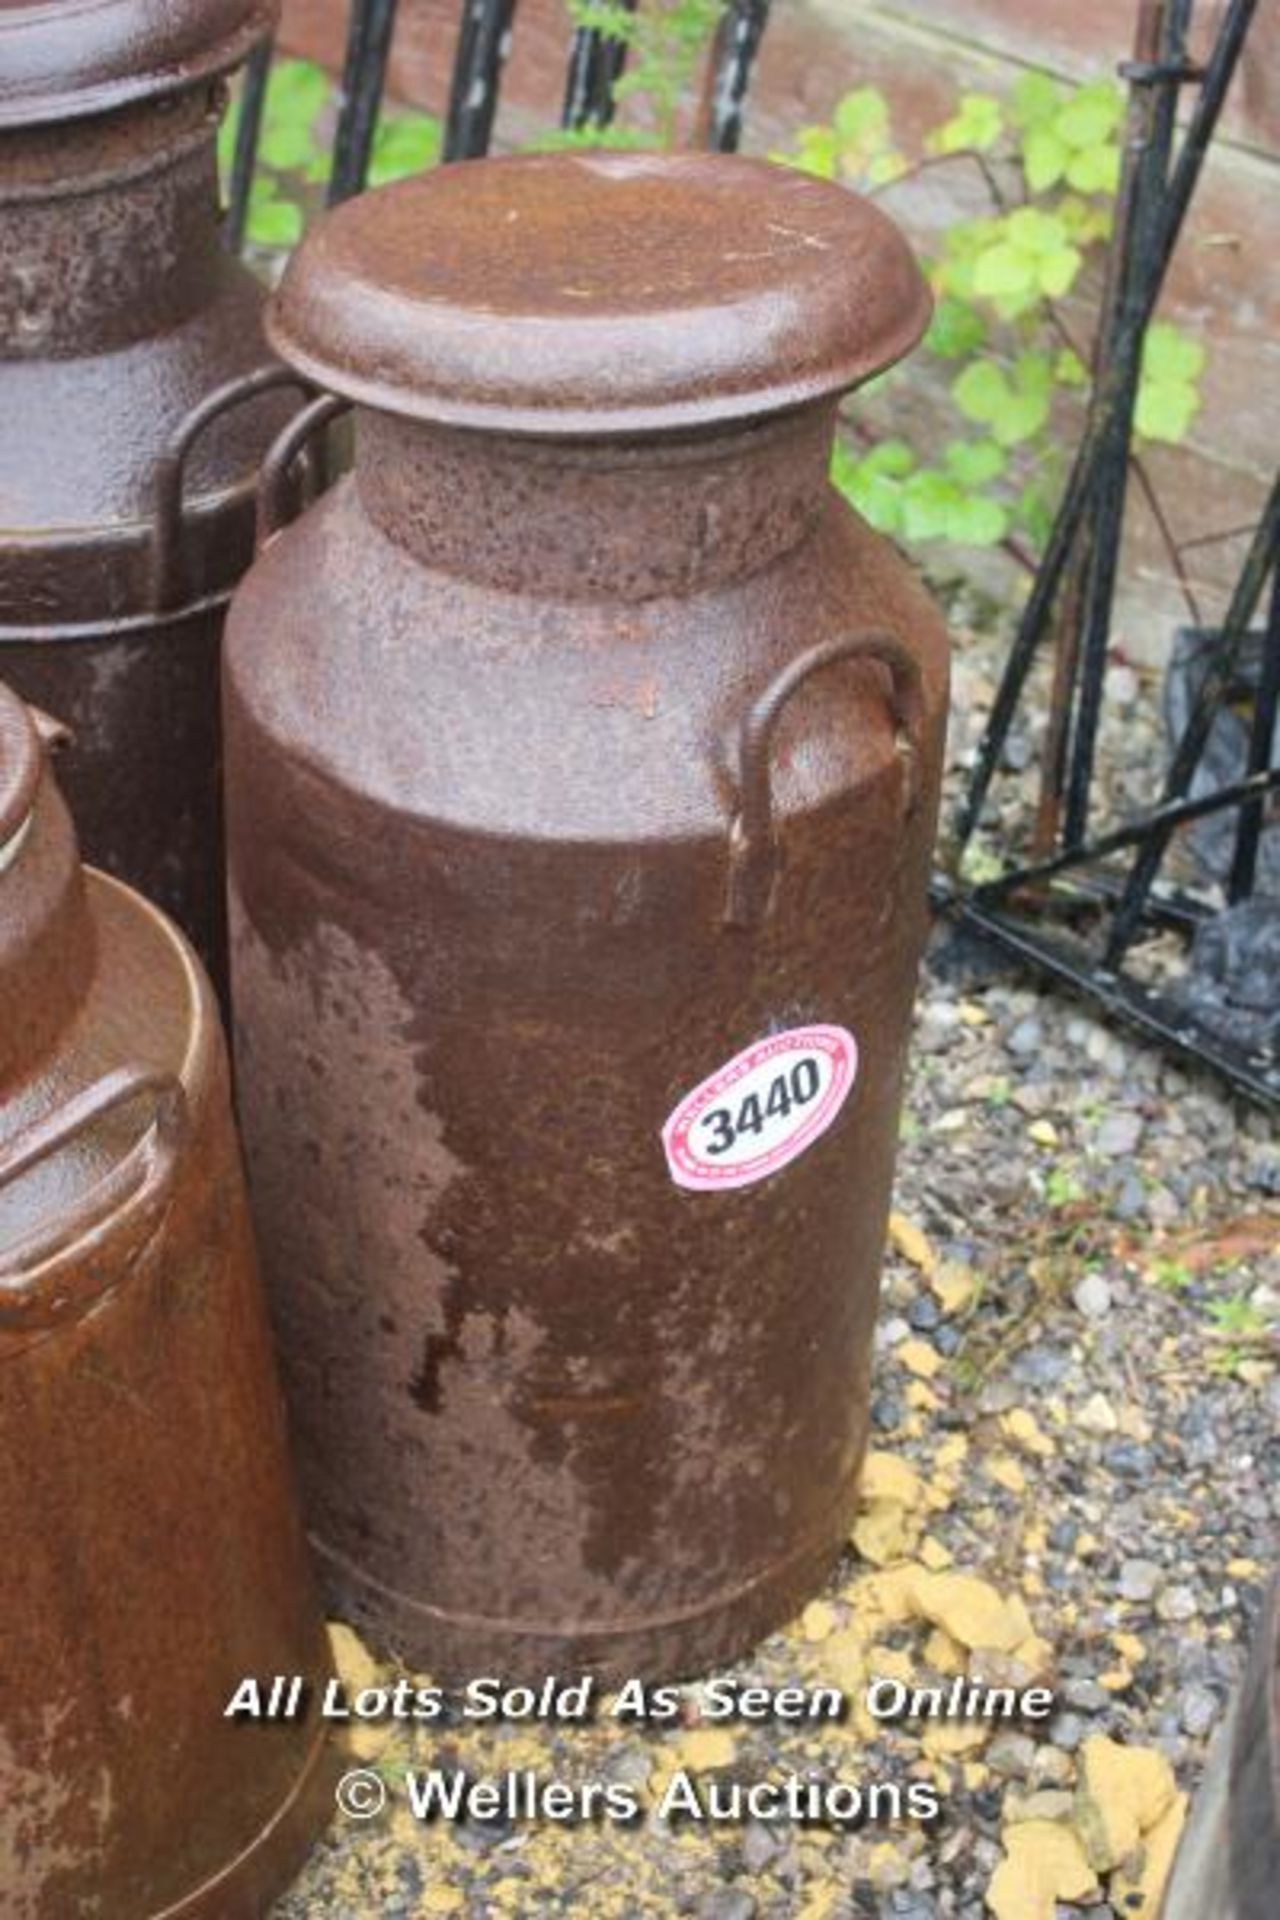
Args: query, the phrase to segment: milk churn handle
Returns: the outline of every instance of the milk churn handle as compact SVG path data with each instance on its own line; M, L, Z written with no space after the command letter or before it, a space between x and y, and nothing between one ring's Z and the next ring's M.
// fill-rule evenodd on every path
M234 377L205 396L182 419L157 460L154 475L150 587L152 612L165 612L182 603L187 587L182 538L182 519L186 464L192 447L208 426L225 412L276 388L294 386L307 395L315 390L303 375L278 363L270 363Z
M128 1207L137 1218L158 1214L167 1200L187 1122L186 1093L173 1073L136 1068L114 1070L74 1097L56 1113L34 1124L0 1152L0 1189L67 1146L119 1108L147 1095L154 1100L153 1122L120 1165L97 1182L51 1226L39 1229L12 1246L0 1248L0 1328L28 1331L50 1325L71 1310L82 1309L105 1282L99 1264L85 1257L80 1275L55 1269L51 1282L50 1266L74 1251L90 1255L93 1241Z
M744 719L738 740L738 811L731 825L725 924L746 927L761 918L776 858L770 761L773 730L785 706L804 681L822 668L855 659L870 659L887 667L891 677L891 706L895 729L895 746L904 763L905 818L909 818L916 805L924 711L920 668L914 653L893 634L872 631L818 643L787 664L757 698Z
M284 526L289 518L288 484L292 464L314 434L351 408L351 401L336 395L322 395L310 403L284 427L268 449L260 469L256 515L255 548L260 551Z

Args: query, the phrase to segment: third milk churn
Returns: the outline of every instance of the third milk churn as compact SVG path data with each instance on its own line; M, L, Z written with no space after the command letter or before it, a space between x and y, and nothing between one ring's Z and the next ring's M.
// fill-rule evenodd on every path
M283 373L264 366L258 283L222 247L215 142L226 95L221 78L274 23L275 0L94 0L94 5L8 0L0 9L0 676L75 731L62 773L89 859L137 886L176 917L218 974L225 963L218 717L218 648L225 599L252 551L252 490L259 453L292 404L285 395L258 396Z
M725 1659L786 1618L828 1573L848 1535L867 1430L869 1356L938 783L946 688L946 634L903 561L844 505L827 482L838 396L909 350L926 323L929 298L908 247L886 217L842 188L750 159L564 154L470 162L364 196L322 220L293 260L267 320L276 350L311 379L355 402L355 471L264 550L233 601L225 672L233 954L241 1098L254 1198L299 1444L309 1527L338 1610L437 1675L688 1672Z
M253 1251L217 1009L190 947L161 914L120 882L84 869L32 715L0 684L0 1604L0 1911L17 1920L259 1920L332 1813L332 1774L318 1710L255 1726L227 1713L243 1682L283 1675L318 1689L329 1675L329 1654L291 1489L283 1416Z

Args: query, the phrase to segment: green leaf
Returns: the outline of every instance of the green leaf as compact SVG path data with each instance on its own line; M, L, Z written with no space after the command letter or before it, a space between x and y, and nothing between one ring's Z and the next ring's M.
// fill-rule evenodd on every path
M909 474L917 464L917 458L913 450L905 441L898 439L888 439L879 443L864 456L860 464L863 472L899 477Z
M973 282L975 293L992 298L1010 294L1022 294L1032 289L1036 282L1036 260L1026 250L1008 242L1000 242L982 252L974 263Z
M925 341L926 347L943 359L967 357L983 344L987 335L987 326L980 313L967 303L944 296L937 303Z
M259 159L278 171L300 171L314 158L319 148L313 126L330 95L330 82L324 70L307 61L291 60L279 63L271 69L258 147Z
M1139 390L1135 412L1135 425L1139 434L1150 440L1174 444L1183 440L1200 407L1201 399L1198 389L1189 382L1173 379L1143 381Z
M1054 119L1055 130L1063 141L1075 151L1095 146L1109 139L1120 127L1124 111L1122 96L1112 81L1104 80L1081 87L1061 106Z
M886 533L897 533L902 527L902 491L900 483L881 467L878 471L874 463L885 449L904 444L885 442L861 460L844 444L837 442L832 461L831 476L835 487L876 530ZM909 449L905 449L909 463L915 460Z
M401 115L385 121L379 127L375 137L368 174L368 185L375 186L426 170L439 159L442 140L440 123L427 114Z
M981 487L1002 474L1007 464L1007 456L994 441L987 439L969 441L951 441L944 447L944 458L948 469L960 484L967 487Z
M931 153L946 154L971 149L985 152L996 144L1003 130L1003 116L999 102L989 95L965 94L961 98L958 112L927 138L926 147Z
M239 119L239 106L235 110L227 113L220 123L217 136L217 156L219 171L224 178L229 174L233 162Z
M1051 396L1054 383L1054 362L1046 353L1028 351L1019 355L1014 364L1014 378L1019 391L1047 399Z
M1015 124L1024 128L1029 128L1054 117L1064 99L1062 86L1044 72L1030 71L1021 76L1013 88L1010 98L1010 112Z
M1009 241L1023 250L1036 255L1049 254L1061 248L1066 238L1066 230L1061 218L1033 207L1022 207L1010 214L1005 224Z
M258 181L251 196L246 227L247 237L253 244L267 249L286 250L294 246L300 238L303 230L302 210L293 202L277 197L266 183Z
M875 143L887 136L890 122L889 107L885 96L875 88L865 87L846 94L836 106L832 123L836 134L842 143Z
M947 518L946 537L957 544L986 547L998 544L1007 534L1009 522L1008 512L1001 503L987 496L973 493L956 501L950 507Z
M933 469L923 469L914 474L902 489L904 531L910 539L927 540L945 537L952 512L963 497L956 483L943 473Z
M966 417L984 424L991 424L1002 414L1012 396L1012 391L1004 374L993 360L976 360L962 372L951 388L952 397L959 409Z
M1121 166L1120 150L1116 145L1105 144L1074 153L1067 164L1065 175L1068 184L1078 192L1114 195L1119 186Z
M1052 365L1044 355L1025 354L1016 362L1012 382L992 360L974 362L953 385L951 393L962 413L988 426L994 439L1005 449L1033 437L1049 418L1053 385Z
M874 185L883 185L901 177L908 169L908 163L902 154L895 152L885 152L874 157L869 163L866 170L867 180Z
M1145 340L1142 365L1144 376L1192 381L1199 379L1206 362L1206 352L1202 343L1182 329L1169 322L1156 321L1149 329Z
M1051 299L1060 298L1070 290L1083 264L1083 255L1073 246L1068 245L1041 256L1037 264L1037 277L1040 290Z
M1064 177L1071 157L1070 150L1050 126L1033 126L1026 134L1022 147L1022 160L1028 186L1033 193L1042 193L1053 187Z
M830 127L814 125L801 128L797 135L797 148L793 154L779 154L770 157L782 160L802 171L821 178L834 179L838 170L839 148L834 132Z
M1016 504L1015 517L1016 524L1027 533L1037 547L1043 547L1049 539L1053 522L1053 508L1041 483L1033 482L1027 486L1019 496Z
M1054 378L1058 384L1066 387L1081 388L1089 385L1089 373L1079 355L1072 348L1062 348L1054 364Z

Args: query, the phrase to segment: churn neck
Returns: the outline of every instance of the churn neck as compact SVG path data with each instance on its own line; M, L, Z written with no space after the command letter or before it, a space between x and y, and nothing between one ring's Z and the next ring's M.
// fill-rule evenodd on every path
M268 338L287 362L359 407L357 484L367 512L395 539L434 565L520 588L639 598L725 580L760 567L802 539L821 510L837 398L902 356L924 330L930 294L905 239L878 208L834 183L740 155L579 152L512 156L447 165L349 201L315 224L291 260L267 312Z
M109 351L182 325L211 300L221 268L216 138L226 93L220 82L210 81L189 91L58 124L0 129L0 252L7 267L0 281L0 359L63 358Z
M545 439L447 428L361 408L357 418L355 484L364 510L386 536L436 570L486 586L569 599L597 597L626 602L719 588L771 564L808 537L824 509L836 403L829 401L726 429L603 440Z
M62 735L56 724L37 716L0 682L0 1100L33 1071L75 1017L90 988L96 944L75 832L49 769L49 753Z

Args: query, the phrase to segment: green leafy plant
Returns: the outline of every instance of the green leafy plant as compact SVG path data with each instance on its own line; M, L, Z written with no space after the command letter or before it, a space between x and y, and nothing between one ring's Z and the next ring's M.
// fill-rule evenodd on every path
M992 210L951 225L928 268L937 303L924 348L937 361L956 365L946 384L957 416L955 433L927 455L903 438L878 439L862 426L840 444L832 473L836 484L877 529L919 542L938 539L980 548L1024 538L1035 548L1046 538L1062 473L1057 408L1064 397L1087 389L1090 377L1079 345L1060 308L1066 296L1082 296L1082 275L1109 235L1120 172L1124 97L1110 80L1071 88L1037 72L1023 76L1006 102L980 93L963 93L949 118L926 135L917 156L909 158L895 136L889 102L875 88L860 88L843 97L827 123L800 128L793 150L773 157L877 195L932 166L969 164L984 180ZM1176 442L1185 436L1200 405L1198 382L1206 360L1200 344L1169 323L1158 323L1148 335L1136 415L1137 432L1144 439Z
M567 0L567 11L574 30L594 30L625 49L626 61L612 91L621 116L604 127L592 124L576 130L553 129L541 135L530 144L536 150L588 147L648 149L678 145L682 111L704 60L722 10L722 0L648 0L634 12L612 0ZM641 102L638 119L627 108L632 102Z
M318 201L317 188L327 179L332 159L329 138L335 103L335 87L324 68L299 58L273 62L265 100L246 227L248 241L263 250L287 250L301 237L308 212ZM367 178L372 187L430 167L440 157L441 131L438 121L422 112L394 111L382 114L373 142ZM220 159L224 178L229 178L236 136L234 113L225 119L220 136Z
M1206 1311L1219 1347L1210 1360L1212 1370L1236 1377L1249 1359L1268 1347L1273 1329L1267 1313L1244 1293L1209 1303Z

